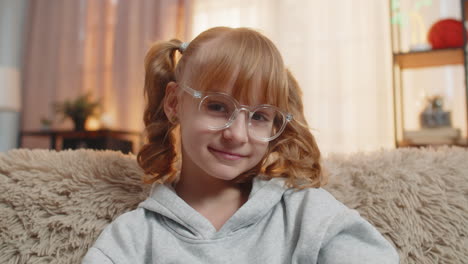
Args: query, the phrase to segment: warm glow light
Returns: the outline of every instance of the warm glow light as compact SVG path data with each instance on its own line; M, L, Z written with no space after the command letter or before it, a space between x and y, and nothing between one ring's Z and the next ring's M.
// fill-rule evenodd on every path
M101 128L109 128L109 129L114 127L115 121L115 117L109 113L107 112L105 113L103 113L100 118L100 122Z
M243 0L242 3L225 1L221 3L218 1L197 1L194 7L193 15L194 14L192 29L192 33L193 37L206 30L214 26L240 27L245 26L257 29L261 27L261 25L257 17L257 13L259 8L255 3L247 0Z
M94 117L91 117L87 120L86 125L86 130L98 130L100 128L100 124L98 119Z

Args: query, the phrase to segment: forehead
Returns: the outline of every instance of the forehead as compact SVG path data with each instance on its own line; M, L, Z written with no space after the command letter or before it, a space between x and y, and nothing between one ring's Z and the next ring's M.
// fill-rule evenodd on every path
M265 71L261 66L262 63L247 61L239 59L239 54L230 54L230 52L216 51L212 51L207 47L200 51L196 58L188 66L189 76L185 82L191 87L196 90L208 92L222 92L230 95L242 104L248 105L271 104L276 105L274 87L270 86Z
M204 86L196 90L202 90L206 92L218 92L230 95L237 100L240 104L245 105L249 105L253 106L263 104L267 104L267 101L265 87L262 87L261 82L260 76L255 77L248 83L240 84L237 78L239 72L235 72L226 82L222 83L218 83Z

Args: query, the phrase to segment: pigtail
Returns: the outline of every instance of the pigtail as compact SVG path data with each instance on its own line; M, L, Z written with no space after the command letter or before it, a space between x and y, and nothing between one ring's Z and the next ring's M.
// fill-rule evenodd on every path
M291 73L287 69L288 101L289 108L294 117L293 121L287 126L282 135L278 139L271 142L269 152L270 156L265 161L266 165L261 172L270 177L282 177L287 178L287 184L292 187L300 189L312 187L319 187L325 185L327 181L327 177L323 171L320 163L321 155L315 139L311 133L303 112L302 94L298 83Z
M163 102L165 95L165 90L168 83L176 80L175 75L175 69L177 64L176 57L176 53L182 42L176 39L170 40L172 41L155 43L147 53L144 62L145 72L144 93L146 104L144 112L143 119L145 125L146 143L142 147L137 156L137 161L139 165L145 172L143 179L144 183L163 182L171 182L175 180L176 176L176 170L174 167L177 153L175 148L176 138L174 134L175 125L170 122L164 112Z

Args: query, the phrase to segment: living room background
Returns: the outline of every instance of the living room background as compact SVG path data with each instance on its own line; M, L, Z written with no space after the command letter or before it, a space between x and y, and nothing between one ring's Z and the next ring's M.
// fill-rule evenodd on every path
M23 87L21 111L22 115L21 129L39 129L42 117L54 120L53 128L71 128L71 122L57 122L51 103L76 96L90 90L95 98L102 98L107 125L115 129L142 130L143 94L143 57L151 42L176 37L188 42L196 35L207 28L215 26L251 27L260 31L272 39L282 52L285 61L298 79L304 93L305 109L309 124L323 153L365 151L394 147L394 128L391 66L391 54L389 1L360 0L332 1L308 1L290 0L286 1L248 0L147 0L133 1L111 0L84 0L72 1L50 0L46 1L28 1L22 73ZM27 147L47 147L47 140L30 138L25 138L23 144ZM440 6L442 13L458 8L448 1L438 0L432 4ZM95 120L87 124L92 128L99 127L99 120ZM455 80L442 77L441 82L451 83Z

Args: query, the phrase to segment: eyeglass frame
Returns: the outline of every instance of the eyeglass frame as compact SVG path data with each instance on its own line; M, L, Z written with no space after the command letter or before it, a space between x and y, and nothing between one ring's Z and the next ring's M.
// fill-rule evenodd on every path
M213 95L220 95L225 96L229 98L234 102L235 108L228 121L225 125L219 128L207 127L211 130L217 131L222 130L228 128L233 124L237 117L240 112L244 110L248 112L248 125L250 128L252 117L254 112L260 108L265 107L270 107L278 111L283 116L284 120L282 127L278 131L276 135L269 138L260 138L254 135L250 135L258 140L266 142L272 141L280 136L286 127L288 123L293 120L293 115L287 112L286 112L275 106L267 104L262 104L255 106L241 105L235 98L230 95L226 93L218 92L201 92L194 89L188 86L183 84L179 84L182 90L186 92L194 98L199 100L198 107L198 111L201 111L201 106L203 102L208 96ZM250 131L250 129L247 130Z

